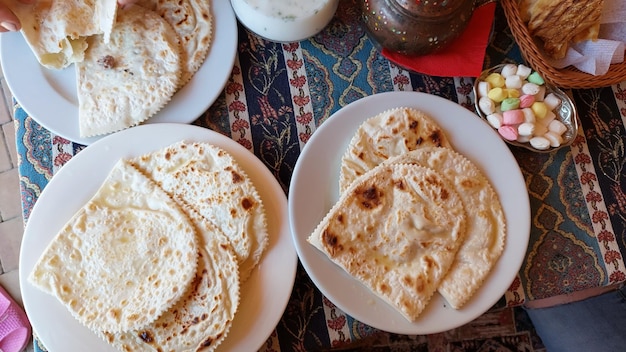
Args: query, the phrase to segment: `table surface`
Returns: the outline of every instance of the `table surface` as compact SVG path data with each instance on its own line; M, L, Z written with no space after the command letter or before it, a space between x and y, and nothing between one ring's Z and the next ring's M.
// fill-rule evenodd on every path
M613 86L594 89L566 91L577 105L582 127L572 146L553 153L541 154L510 146L526 181L531 207L531 233L525 259L517 277L499 302L478 319L456 329L438 334L411 336L386 333L363 324L343 312L322 295L299 264L291 298L280 322L261 351L350 350L365 346L381 346L382 350L441 351L473 351L488 344L507 350L544 350L520 305L524 302L547 298L620 282L626 279L624 256L626 249L626 176L625 164L626 85L626 81ZM193 123L229 136L256 154L278 180L286 193L298 155L312 134L335 111L360 98L386 91L418 91L443 97L473 111L474 99L472 88L474 79L469 77L433 77L403 70L382 57L358 24L358 13L352 1L341 1L336 17L323 32L313 38L297 43L281 44L264 41L239 26L239 44L235 65L224 90L214 104ZM61 167L85 146L70 142L45 130L16 103L17 134L21 190L25 222L45 185ZM502 10L498 6L484 67L507 62L522 62L519 50L507 26ZM36 345L37 350L45 350L44 346Z

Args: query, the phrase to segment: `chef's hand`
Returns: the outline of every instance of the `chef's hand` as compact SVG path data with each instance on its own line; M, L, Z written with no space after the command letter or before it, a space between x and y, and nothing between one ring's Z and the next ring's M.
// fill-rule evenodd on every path
M21 29L21 25L19 19L15 15L8 7L3 0L0 0L0 32L17 31ZM123 7L136 2L138 0L118 0L119 5L123 8ZM17 0L28 5L36 0Z

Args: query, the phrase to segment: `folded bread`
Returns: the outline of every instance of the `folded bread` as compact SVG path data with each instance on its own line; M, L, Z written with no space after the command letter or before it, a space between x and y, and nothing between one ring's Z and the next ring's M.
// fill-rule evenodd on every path
M231 155L223 149L207 143L182 141L148 154L130 160L137 168L157 183L176 200L190 207L215 225L226 235L233 247L238 259L240 279L244 283L258 263L268 243L268 235L265 210L261 199L252 181Z
M332 261L396 309L410 321L416 321L427 305L452 263L465 235L466 217L460 197L444 178L431 169L412 164L392 164L377 166L359 178L346 190L309 237L307 241L320 250Z
M424 146L451 147L446 135L436 121L420 110L413 108L400 107L385 111L369 118L361 124L352 138L347 149L342 158L340 172L340 192L344 191L358 177L387 159Z
M86 37L98 34L103 36L103 40L107 42L116 18L117 0L47 0L35 1L31 4L24 4L16 0L8 0L7 6L16 14L22 25L21 31L26 41L42 66L52 69L62 69L76 62L82 61L87 48Z
M506 227L504 213L498 196L487 178L476 164L460 154L449 148L426 147L412 151L388 160L384 163L409 163L431 168L443 176L460 196L466 213L467 227L464 240L449 271L438 287L438 291L454 309L460 309L469 301L482 285L503 252L506 233Z
M172 27L155 12L136 6L131 6L117 12L117 21L111 33L109 43L105 43L103 35L95 35L87 39L88 47L83 61L76 63L79 124L81 137L88 137L115 132L139 124L155 114L170 101L177 88L181 69L180 48L178 38Z

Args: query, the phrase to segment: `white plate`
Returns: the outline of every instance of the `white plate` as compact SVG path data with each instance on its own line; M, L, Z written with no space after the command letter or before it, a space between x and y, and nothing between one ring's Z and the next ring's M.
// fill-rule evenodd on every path
M443 98L423 93L409 92L387 92L363 98L348 105L335 113L317 129L302 151L294 170L289 193L290 222L295 245L301 262L311 278L324 295L346 313L364 323L385 331L406 334L427 334L440 332L460 326L480 316L499 300L513 281L521 266L528 244L530 229L530 211L529 200L523 177L516 161L506 145L491 128L477 116L461 106ZM501 200L507 221L507 237L504 252L486 281L470 302L458 311L450 308L439 294L435 295L417 322L412 323L333 263L320 251L308 243L306 239L338 199L339 189L338 185L341 159L353 135L364 120L388 109L401 106L415 107L432 116L446 132L455 149L479 165L491 181Z
M65 351L116 351L78 322L58 300L34 287L26 279L45 248L55 235L70 218L96 191L117 160L123 157L132 157L156 150L181 140L205 141L222 148L231 154L254 182L266 209L270 242L258 267L241 288L241 302L229 334L221 346L219 351L256 351L267 339L281 318L290 296L295 278L297 259L289 231L287 200L284 192L272 174L256 156L231 139L205 128L192 125L166 123L145 125L122 131L102 139L77 154L51 179L34 206L26 227L21 247L20 260L20 285L26 311L36 333L50 352Z
M52 70L41 66L20 32L13 33L3 33L0 37L0 60L9 87L16 100L29 115L45 128L66 139L86 145L91 144L104 136L98 136L86 138L80 136L78 118L78 100L76 92L76 78L74 65L62 70ZM235 59L238 37L236 17L228 1L212 0L214 24L213 42L207 58L191 80L174 95L169 103L155 115L143 123L147 124L167 122L182 123L189 123L197 119L217 99L230 75Z

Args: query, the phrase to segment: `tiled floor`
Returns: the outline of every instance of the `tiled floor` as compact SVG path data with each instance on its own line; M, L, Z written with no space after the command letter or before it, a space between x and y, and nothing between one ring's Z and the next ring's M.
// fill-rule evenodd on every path
M15 130L12 118L12 110L11 95L3 74L0 68L0 124L1 128L0 135L0 285L11 294L16 301L22 302L19 285L18 270L18 263L19 253L24 226L23 226L19 186L19 179L17 167L17 159L15 137ZM32 342L25 351L33 351Z

